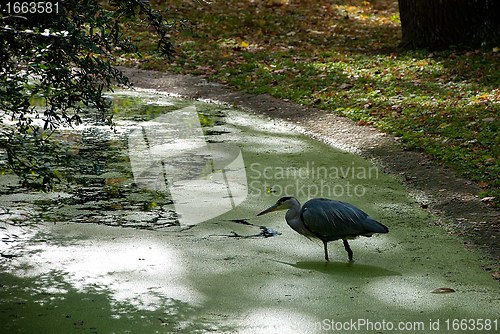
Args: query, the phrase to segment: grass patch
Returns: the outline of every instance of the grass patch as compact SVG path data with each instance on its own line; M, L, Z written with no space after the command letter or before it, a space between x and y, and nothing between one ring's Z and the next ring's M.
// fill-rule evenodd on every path
M131 38L149 51L139 63L142 68L206 76L211 79L254 93L266 93L302 104L318 107L375 127L400 138L405 148L423 150L431 157L452 167L462 175L475 181L483 188L482 197L497 197L488 203L493 206L499 205L499 129L500 89L499 52L490 50L433 52L421 51L403 52L399 50L400 32L397 1L382 0L373 2L352 0L325 1L224 1L216 0L209 2L180 0L176 1L157 1L172 17L190 21L190 26L174 35L173 39L178 44L176 57L171 63L155 55L152 49L155 44L149 31L133 31ZM128 55L121 55L121 61L126 64L137 63Z

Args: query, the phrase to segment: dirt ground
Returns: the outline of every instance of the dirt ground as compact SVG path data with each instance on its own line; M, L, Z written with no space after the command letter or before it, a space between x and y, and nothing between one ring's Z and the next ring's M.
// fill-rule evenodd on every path
M373 161L386 172L398 176L418 202L437 217L437 223L449 232L461 238L465 248L479 249L484 255L485 261L484 269L491 272L493 277L500 280L500 213L484 204L476 194L481 190L475 183L458 177L453 171L430 160L420 152L403 150L397 143L397 139L368 126L358 126L352 121L315 108L306 107L274 98L268 95L256 95L236 91L226 86L208 81L205 78L126 68L120 68L136 87L152 89L179 95L186 98L214 100L240 107L273 120L281 120L294 124L307 135L341 149L358 154Z

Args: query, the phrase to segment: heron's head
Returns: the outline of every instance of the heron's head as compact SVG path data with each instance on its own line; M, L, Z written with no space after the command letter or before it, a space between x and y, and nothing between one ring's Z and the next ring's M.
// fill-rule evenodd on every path
M263 211L257 214L257 216L263 215L271 212L290 209L292 207L297 204L298 204L298 202L295 198L290 196L286 196L279 199L274 205Z

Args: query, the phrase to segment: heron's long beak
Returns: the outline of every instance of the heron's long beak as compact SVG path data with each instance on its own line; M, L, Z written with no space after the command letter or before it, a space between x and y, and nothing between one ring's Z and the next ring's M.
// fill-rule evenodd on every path
M267 209L257 214L257 216L259 216L272 212L280 210L279 206L280 205L276 204Z

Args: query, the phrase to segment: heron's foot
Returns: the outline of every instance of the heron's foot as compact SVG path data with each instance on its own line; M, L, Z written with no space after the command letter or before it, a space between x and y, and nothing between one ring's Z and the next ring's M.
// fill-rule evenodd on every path
M347 240L345 239L343 239L343 243L344 247L348 254L348 257L349 261L353 261L353 253L351 249Z

